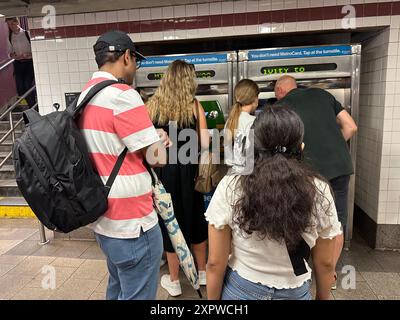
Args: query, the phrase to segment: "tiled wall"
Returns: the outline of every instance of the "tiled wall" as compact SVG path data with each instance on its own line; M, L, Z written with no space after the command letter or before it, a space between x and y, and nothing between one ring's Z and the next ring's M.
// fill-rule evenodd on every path
M356 203L376 222L382 224L400 224L400 74L399 47L400 1L354 0L250 0L248 1L223 1L211 3L103 12L57 16L57 30L48 32L41 29L41 18L31 18L30 23L34 39L32 43L40 107L42 113L52 112L52 102L58 102L64 107L64 92L79 92L96 67L92 51L92 47L98 35L109 29L122 29L129 33L136 42L143 42L168 40L255 34L314 31L342 29L342 6L351 3L355 6L357 28L384 26L389 27L376 38L363 43L359 131L359 144L357 160L356 191Z
M381 203L379 197L382 192L387 194L386 189L380 193L380 178L383 177L383 170L381 170L382 156L382 145L383 137L388 134L383 132L384 126L384 119L388 116L385 112L385 84L387 73L389 30L388 28L377 36L364 42L362 48L362 62L360 88L360 94L358 130L357 168L356 173L356 203L360 207L375 221L381 223L386 223L385 218L385 212L382 212L382 205L387 203Z

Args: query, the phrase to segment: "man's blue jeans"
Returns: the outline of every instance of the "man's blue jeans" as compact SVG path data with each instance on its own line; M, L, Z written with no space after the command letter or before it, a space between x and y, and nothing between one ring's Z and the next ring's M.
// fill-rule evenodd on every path
M152 300L156 299L157 288L159 279L160 262L163 250L163 245L161 232L158 224L144 233L143 230L138 238L126 239L118 239L96 234L96 239L107 258L107 263L109 274L109 279L106 297L107 300Z

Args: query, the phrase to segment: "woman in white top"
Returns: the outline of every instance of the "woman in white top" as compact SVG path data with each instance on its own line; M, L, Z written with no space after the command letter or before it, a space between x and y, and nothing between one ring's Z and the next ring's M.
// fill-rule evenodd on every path
M329 185L323 179L308 169L301 161L304 129L302 121L295 112L285 107L269 107L257 117L252 127L254 131L254 171L248 175L227 175L218 186L205 215L209 223L209 254L207 268L207 293L209 299L310 299L311 270L307 262L311 253L316 280L316 299L328 299L334 278L334 238L342 233Z
M253 167L246 162L246 152L248 148L249 134L250 128L256 117L252 115L257 108L259 91L258 85L254 81L247 79L243 79L235 86L234 95L235 102L228 117L225 127L225 140L224 144L225 164L230 167L229 174L246 174L247 171Z

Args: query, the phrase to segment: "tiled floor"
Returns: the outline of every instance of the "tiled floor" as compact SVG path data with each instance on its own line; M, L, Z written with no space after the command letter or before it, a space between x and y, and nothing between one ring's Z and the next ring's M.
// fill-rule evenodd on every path
M0 299L84 299L99 300L104 299L107 282L107 270L104 256L95 242L87 241L53 240L51 231L47 235L51 240L49 244L43 246L39 245L39 235L36 221L32 219L0 219ZM366 246L365 242L356 235L353 241L351 250L344 252L338 266L339 281L338 289L332 292L332 299L400 299L400 252L386 252L373 250ZM198 299L198 294L191 287L183 274L181 274L183 295L177 298L169 297L166 291L159 288L157 298L161 300L168 299ZM342 283L346 286L347 280L346 274L341 274L342 268L349 265L355 267L356 277L355 289L343 289ZM55 270L55 283L52 283L48 275ZM162 266L161 274L167 273L167 266ZM53 284L55 289L43 289ZM205 287L202 292L205 298Z

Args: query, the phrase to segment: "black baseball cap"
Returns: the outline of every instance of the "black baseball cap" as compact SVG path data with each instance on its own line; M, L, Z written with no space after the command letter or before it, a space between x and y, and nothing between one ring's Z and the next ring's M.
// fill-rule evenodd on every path
M96 55L100 53L107 52L124 52L129 49L133 53L135 54L138 60L146 60L146 58L136 50L136 48L133 42L127 33L117 30L107 32L100 36L94 45L93 48Z

